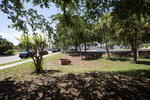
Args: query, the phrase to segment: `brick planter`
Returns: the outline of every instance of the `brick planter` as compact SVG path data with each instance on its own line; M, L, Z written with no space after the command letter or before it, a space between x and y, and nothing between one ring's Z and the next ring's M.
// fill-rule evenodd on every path
M59 61L61 64L62 65L66 65L71 64L71 61L68 59L59 59Z

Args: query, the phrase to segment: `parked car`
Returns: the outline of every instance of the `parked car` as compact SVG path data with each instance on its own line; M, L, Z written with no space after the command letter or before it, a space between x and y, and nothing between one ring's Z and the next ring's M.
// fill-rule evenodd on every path
M58 52L58 49L54 50L57 52Z
M57 49L54 51L58 52L62 50L61 49Z
M61 49L58 49L58 51L61 51Z
M44 50L43 53L43 55L48 54L48 51ZM38 52L39 56L41 53L42 52Z
M55 51L57 50L52 50L53 53L57 52Z
M23 51L19 53L19 57L22 58L27 58L31 56L33 57L34 56L34 52L29 52L28 54L28 51Z

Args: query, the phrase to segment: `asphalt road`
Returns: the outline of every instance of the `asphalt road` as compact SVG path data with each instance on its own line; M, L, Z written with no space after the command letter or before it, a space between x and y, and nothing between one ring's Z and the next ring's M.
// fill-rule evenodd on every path
M19 54L15 55L9 56L1 56L0 59L0 64L11 62L15 61L20 60Z
M7 56L1 56L0 59L0 64L2 64L15 61L20 60L21 60L19 56L19 54L15 54L17 55ZM52 51L49 51L49 55L51 52Z

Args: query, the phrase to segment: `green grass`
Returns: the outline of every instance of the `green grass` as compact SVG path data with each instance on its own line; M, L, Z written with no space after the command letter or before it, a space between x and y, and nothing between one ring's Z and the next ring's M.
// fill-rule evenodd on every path
M102 58L86 60L78 60L82 63L77 65L60 65L60 62L59 64L58 59L63 57L65 55L61 54L57 54L55 55L44 58L43 64L43 68L46 70L58 70L62 72L63 73L73 73L75 74L89 72L94 71L96 72L101 71L110 72L114 71L116 72L123 71L140 70L146 70L150 69L150 64L149 59L146 59L142 58L138 59L138 63L140 64L132 64L132 59L131 57L125 58L111 57L111 61L108 61L106 56L103 56ZM10 68L6 69L4 69L8 71L11 70L5 74L9 73L12 73L14 71L16 72L15 68L16 69L21 68L20 70L24 70L22 68L26 68L28 69L31 65L31 64L27 62L27 63L19 65L18 65L15 67ZM9 64L26 60L30 59L32 58L26 58L28 59L23 59L18 61L2 64L0 64L0 66ZM83 61L85 64L85 66L83 65L82 64ZM91 65L87 63L90 61ZM1 71L2 73L3 71L3 70ZM20 72L19 74L21 74Z
M18 54L22 51L15 51L14 54Z

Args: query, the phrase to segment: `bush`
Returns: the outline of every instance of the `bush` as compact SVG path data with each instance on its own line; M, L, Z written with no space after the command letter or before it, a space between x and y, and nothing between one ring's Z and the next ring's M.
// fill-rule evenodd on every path
M144 46L145 45L140 45L139 48L143 48Z
M9 49L4 53L9 54L13 54L15 51L11 49Z
M150 46L147 44L146 43L145 48L148 48Z

